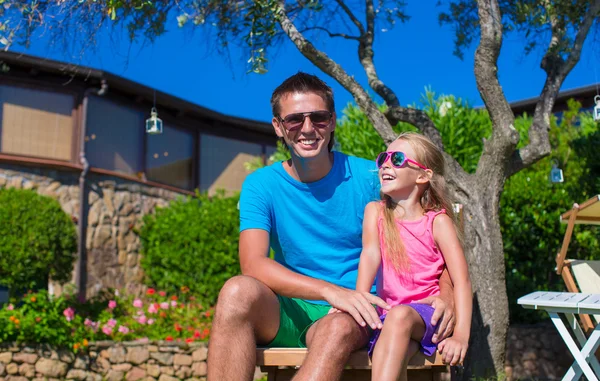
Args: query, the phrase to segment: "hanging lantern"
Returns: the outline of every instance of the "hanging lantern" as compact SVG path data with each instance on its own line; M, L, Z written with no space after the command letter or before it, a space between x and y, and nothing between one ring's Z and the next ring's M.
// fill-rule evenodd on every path
M146 121L146 133L149 134L155 135L156 134L162 134L163 130L163 124L162 119L158 118L158 114L156 109L154 106L151 111L151 116Z
M594 121L600 121L600 95L596 95L594 99L595 103L595 107L593 109L593 115Z
M555 160L553 160L552 168L550 172L550 181L553 183L560 183L564 182L563 170L558 167L558 162Z

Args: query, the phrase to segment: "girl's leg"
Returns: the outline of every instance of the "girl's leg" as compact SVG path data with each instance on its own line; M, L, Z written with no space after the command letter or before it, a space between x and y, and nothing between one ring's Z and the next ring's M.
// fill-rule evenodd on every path
M425 325L421 317L413 308L406 306L396 306L387 313L382 330L373 352L372 371L372 380L381 381L395 381L400 380L405 381L407 378L407 365L410 358L418 348L418 343L422 338L425 332Z

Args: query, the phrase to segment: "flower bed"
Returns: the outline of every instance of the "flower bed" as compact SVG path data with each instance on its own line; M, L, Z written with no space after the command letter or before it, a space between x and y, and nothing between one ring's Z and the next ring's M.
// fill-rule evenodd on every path
M149 288L144 298L135 298L114 293L104 292L98 297L85 303L80 303L72 296L51 297L45 291L27 294L20 300L4 306L0 311L0 343L11 342L33 344L48 344L56 347L69 348L74 352L83 351L93 342L107 340L119 342L137 340L163 340L167 342L182 343L205 342L209 337L213 309L205 307L197 303L186 287L182 287L180 295L168 295L164 292Z

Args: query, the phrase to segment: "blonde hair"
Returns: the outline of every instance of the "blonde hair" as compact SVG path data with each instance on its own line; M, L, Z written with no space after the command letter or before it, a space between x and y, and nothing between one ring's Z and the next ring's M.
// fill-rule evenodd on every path
M445 181L445 160L442 153L434 143L423 135L411 132L406 132L398 136L396 140L402 140L408 143L414 149L416 157L412 158L426 167L432 170L433 174L426 189L424 191L420 198L420 203L425 212L434 211L440 211L444 209L446 213L452 220L456 224L453 207L446 190ZM409 271L409 261L396 223L395 214L395 209L399 206L388 196L382 194L382 199L385 203L383 210L383 231L385 239L385 247L387 256L386 260L391 263L400 274Z

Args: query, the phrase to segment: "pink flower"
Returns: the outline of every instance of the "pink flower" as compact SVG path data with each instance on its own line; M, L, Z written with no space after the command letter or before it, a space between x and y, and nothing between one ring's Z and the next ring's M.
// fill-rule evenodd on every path
M102 328L103 333L109 336L112 334L113 327L107 326L109 325L104 325Z
M88 318L86 318L84 322L84 325L88 327L92 327L93 325L93 321Z
M152 325L154 323L154 319L148 319L147 323L148 325Z
M158 304L154 303L150 305L148 309L148 313L157 313L158 311Z
M137 310L137 315L143 315L144 313L144 311L140 309L141 310Z
M108 307L109 309L113 309L116 308L117 304L118 303L114 300L110 300L108 303Z
M147 320L147 317L144 315L143 315L139 317L137 321L141 324L146 324Z
M13 304L9 304L7 307L7 310L11 310L10 311L14 310L14 308Z
M161 303L160 304L160 308L163 309L169 309L169 303L167 302L163 302Z
M111 327L112 328L114 328L116 326L117 322L115 319L111 319L105 324Z
M162 297L165 297L166 296L166 292L164 291L159 291L159 295Z
M143 306L143 302L139 299L135 299L133 302L133 306L136 308L141 308Z
M75 313L75 311L73 308L69 307L63 311L63 315L64 315L67 321L71 321L74 317Z
M178 307L177 306L177 301L173 300L170 302L172 308Z
M128 327L124 326L120 325L122 326L119 326L118 331L121 333L126 334L130 332L128 331L130 331Z

